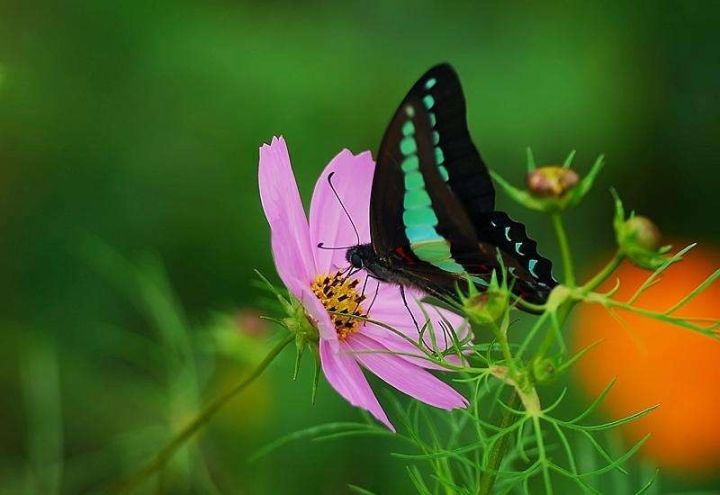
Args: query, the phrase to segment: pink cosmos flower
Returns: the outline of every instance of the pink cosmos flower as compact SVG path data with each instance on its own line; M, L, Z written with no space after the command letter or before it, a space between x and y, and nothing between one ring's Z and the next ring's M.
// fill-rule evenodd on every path
M376 324L331 313L329 311L354 313L388 325L415 341L419 339L418 330L402 301L398 287L369 279L365 300L361 294L365 273L346 277L348 264L345 258L345 250L329 250L316 247L322 242L327 246L347 246L356 244L357 239L350 223L329 186L328 175L334 172L333 184L358 229L361 242L369 242L369 204L374 162L369 151L356 155L344 149L328 164L317 182L312 198L308 224L291 167L288 151L283 138L273 138L271 144L260 147L259 170L259 185L262 204L271 229L271 244L277 272L290 292L303 306L306 314L318 330L321 366L325 376L334 389L353 405L365 409L390 429L395 430L370 387L361 369L366 369L397 389L425 403L447 410L466 406L467 402L459 393L426 370L435 368L429 361L418 357L418 349L401 336ZM443 318L457 330L465 324L460 317L427 305L424 310L436 321L432 328L438 329ZM426 319L417 300L421 294L412 290L406 290L408 304L420 326ZM379 293L371 305L376 288Z

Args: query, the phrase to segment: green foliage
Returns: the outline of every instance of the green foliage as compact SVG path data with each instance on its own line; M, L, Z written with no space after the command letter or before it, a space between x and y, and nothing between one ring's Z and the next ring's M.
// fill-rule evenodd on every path
M152 331L147 344L158 351L153 364L162 384L161 394L165 397L166 407L161 420L162 436L148 439L148 446L154 451L159 443L171 442L181 434L186 418L197 415L202 401L202 389L206 381L212 356L203 351L204 346L194 340L200 335L191 330L191 324L171 287L162 263L155 257L146 255L140 262L130 261L100 241L90 238L83 245L82 254L86 261L91 265L117 289L120 294L136 306L140 315L146 319ZM220 493L208 472L205 460L197 444L182 442L157 472L161 475L155 479L155 487L159 492L178 490L183 491L194 485L209 494ZM118 490L127 483L127 491L135 487L135 481L132 475L133 466L130 471L116 474L116 479L122 480L113 490Z

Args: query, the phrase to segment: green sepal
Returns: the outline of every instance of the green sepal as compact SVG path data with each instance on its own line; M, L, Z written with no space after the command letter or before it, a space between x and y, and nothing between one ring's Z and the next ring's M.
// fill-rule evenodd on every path
M319 382L321 374L321 365L319 356L319 352L316 350L314 353L314 362L313 379L311 397L311 404L315 404Z
M568 155L563 163L563 168L569 168L571 165L573 160L576 153L576 150L572 150Z
M531 172L536 169L537 165L531 148L527 146L526 150L527 162L527 166L528 172Z
M295 338L296 346L296 356L293 371L292 377L293 381L297 379L299 372L300 365L304 352L306 345L302 338L296 334L296 340Z
M581 202L592 187L597 177L603 168L604 166L604 155L600 154L595 161L587 175L564 197L565 203L562 210L575 206Z
M509 183L501 176L491 169L489 173L498 185L500 189L504 191L513 201L531 210L538 211L547 211L548 205L545 204L547 200L545 199L539 199L532 196L525 190L517 188Z

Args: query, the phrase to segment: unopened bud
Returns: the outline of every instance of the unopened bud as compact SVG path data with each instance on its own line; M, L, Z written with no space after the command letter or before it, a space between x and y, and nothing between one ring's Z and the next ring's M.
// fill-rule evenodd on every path
M545 198L552 197L559 198L563 196L577 185L579 181L579 175L572 169L560 166L544 166L528 172L527 181L527 186L530 193L534 196L540 198Z
M661 234L658 228L649 218L642 216L634 216L625 221L625 234L628 240L635 242L638 247L654 251L658 250L661 245Z
M666 255L670 247L661 247L661 235L659 230L651 220L642 216L632 216L625 221L621 203L616 198L616 217L614 223L619 247L629 260L636 265L645 269L654 270L663 265L668 259Z
M508 307L509 302L508 291L501 289L489 289L488 291L474 295L464 301L464 308L467 316L473 324L483 325L496 324L502 319Z
M539 359L534 359L531 364L531 370L535 383L545 384L554 380L557 375L557 364L554 358L541 358Z

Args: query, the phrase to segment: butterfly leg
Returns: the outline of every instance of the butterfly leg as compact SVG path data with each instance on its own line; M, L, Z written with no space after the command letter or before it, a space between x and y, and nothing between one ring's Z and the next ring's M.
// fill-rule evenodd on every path
M406 299L405 290L403 285L399 285L401 296L405 307L413 321L414 324L418 332L419 334L420 332L420 328L416 319L413 313L410 309Z
M380 284L379 280L377 283L375 292L370 304L366 312L366 315L369 314L378 296Z
M369 277L369 275L366 275L362 288L360 296L357 300L357 303L353 313L356 313L361 304L365 299L365 293Z

